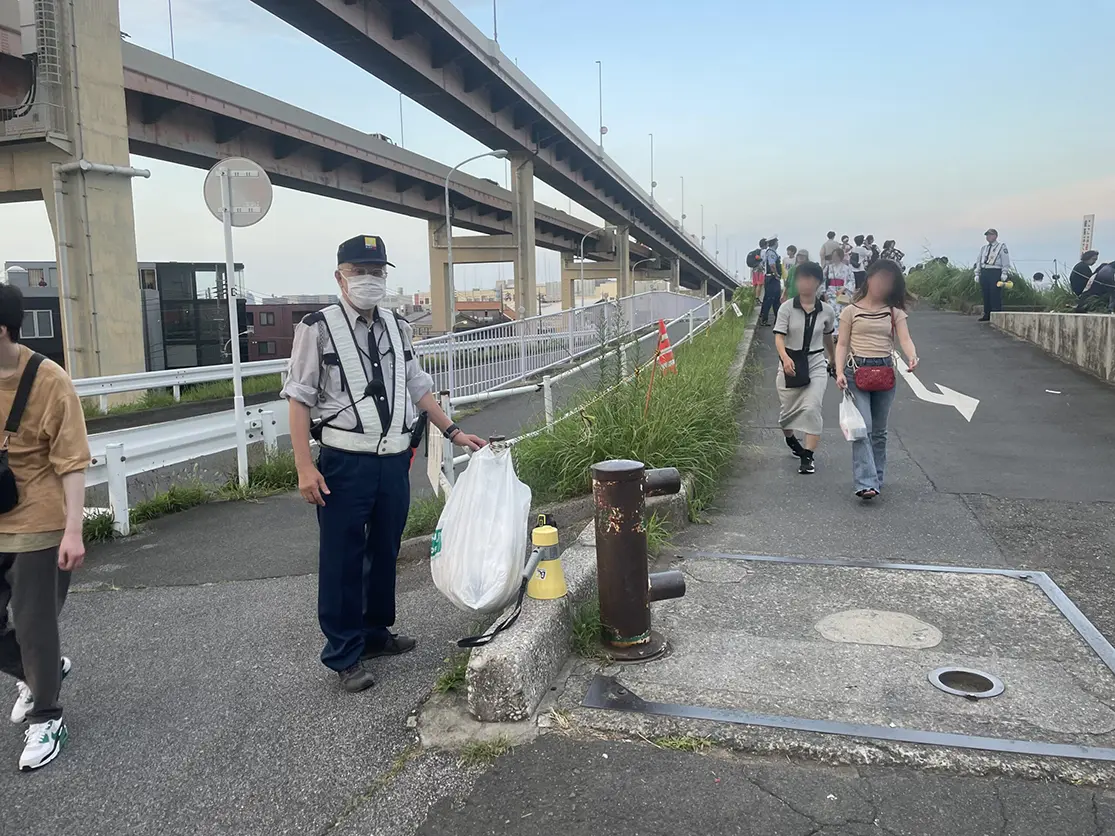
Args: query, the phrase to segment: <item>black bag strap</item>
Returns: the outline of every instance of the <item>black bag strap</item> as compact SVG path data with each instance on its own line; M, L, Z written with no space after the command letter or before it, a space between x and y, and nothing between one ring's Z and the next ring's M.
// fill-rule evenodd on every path
M800 351L807 354L810 352L811 348L813 334L818 316L823 309L819 300L815 300L813 311L805 315L805 325L803 331L803 341Z
M39 367L45 358L41 353L33 352L26 365L21 377L9 416L4 428L5 436L3 443L3 449L7 449L9 441L11 435L17 432L31 392Z
M522 605L530 577L523 579L518 594L516 603L512 612L486 632L480 635L462 638L457 643L458 648L476 648L487 644L497 635L513 626L521 613Z

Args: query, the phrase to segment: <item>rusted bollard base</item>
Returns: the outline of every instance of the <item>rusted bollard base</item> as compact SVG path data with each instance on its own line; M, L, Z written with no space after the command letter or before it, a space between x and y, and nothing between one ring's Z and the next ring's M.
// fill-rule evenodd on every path
M623 647L617 647L607 643L602 643L601 647L605 655L614 662L621 663L638 663L648 661L661 656L669 647L667 640L657 631L651 630L649 641Z

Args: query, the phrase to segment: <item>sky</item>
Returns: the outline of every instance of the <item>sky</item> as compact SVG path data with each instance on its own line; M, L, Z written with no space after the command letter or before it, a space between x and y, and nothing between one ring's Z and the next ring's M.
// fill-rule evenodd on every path
M896 239L911 265L927 254L973 263L987 226L996 227L1022 272L1051 271L1053 259L1076 261L1083 214L1096 214L1094 247L1115 258L1115 85L1110 84L1110 49L1100 38L1115 31L1115 4L1107 0L1064 0L1056 4L1007 0L935 0L930 4L888 0L780 0L760 6L738 0L549 0L497 0L499 47L592 137L599 131L597 61L601 61L606 152L646 189L651 179L650 133L654 135L655 198L674 216L687 213L686 229L702 235L724 264L743 266L743 256L764 235L817 252L827 230ZM245 0L172 0L175 58L364 131L384 133L407 148L449 165L488 149L415 103L404 99L402 121L396 91ZM332 293L336 243L359 233L383 236L394 264L391 283L415 291L429 287L426 222L290 190L276 190L273 209L261 223L236 232L236 259L246 264L246 285L258 293ZM201 201L203 171L133 156L153 177L134 183L139 260L223 261L221 229ZM42 203L0 205L0 261L53 259L53 240ZM134 43L170 55L170 30L166 0L120 0L121 27ZM511 277L511 265L463 265L456 272L458 287L483 287ZM486 34L492 35L492 0L458 0L457 6ZM589 220L595 217L539 181L535 198ZM469 165L469 173L507 184L507 163L485 159ZM558 255L539 250L539 282L559 279Z

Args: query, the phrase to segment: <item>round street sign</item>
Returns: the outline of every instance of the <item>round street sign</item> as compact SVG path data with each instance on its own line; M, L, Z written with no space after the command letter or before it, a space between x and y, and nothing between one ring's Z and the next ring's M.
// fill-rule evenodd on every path
M223 221L222 171L227 171L231 186L232 208L231 218L233 227L247 227L260 221L270 209L273 198L273 187L262 166L246 158L235 157L220 161L212 167L206 177L203 188L205 202L211 213L219 220Z

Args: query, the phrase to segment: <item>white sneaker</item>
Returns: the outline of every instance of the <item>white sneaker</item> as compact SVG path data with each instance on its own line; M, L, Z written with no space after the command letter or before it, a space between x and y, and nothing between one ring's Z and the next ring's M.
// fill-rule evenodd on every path
M25 733L25 746L19 762L20 771L29 771L43 767L57 757L68 739L68 730L63 720L59 719L30 725Z
M23 724L34 705L34 699L29 687L24 681L17 681L18 696L10 716L11 723ZM62 679L64 680L72 669L72 660L67 657L62 657Z

